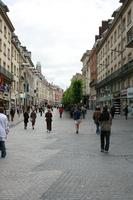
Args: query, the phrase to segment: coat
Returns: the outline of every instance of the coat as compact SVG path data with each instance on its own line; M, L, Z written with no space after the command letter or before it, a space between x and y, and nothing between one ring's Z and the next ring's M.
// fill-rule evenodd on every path
M46 121L52 121L52 113L48 111L48 113L47 111L45 115Z
M6 115L2 113L0 113L0 141L5 141L6 139L6 137L9 131L8 120Z
M99 123L99 119L101 114L101 111L94 111L93 115L93 119L95 123Z
M109 115L109 120L105 120L101 121L102 120L99 121L101 129L101 131L111 131L112 119L112 117L110 113Z

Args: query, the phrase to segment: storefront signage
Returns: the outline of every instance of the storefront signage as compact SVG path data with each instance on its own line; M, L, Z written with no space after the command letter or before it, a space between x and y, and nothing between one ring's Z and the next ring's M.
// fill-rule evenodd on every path
M127 90L127 98L133 98L133 87L129 88Z

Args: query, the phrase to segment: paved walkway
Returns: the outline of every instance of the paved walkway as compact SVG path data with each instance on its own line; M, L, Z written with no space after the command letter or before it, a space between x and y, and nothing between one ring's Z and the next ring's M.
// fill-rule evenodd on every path
M110 150L109 154L100 152L100 146L99 137L95 133L95 126L92 120L92 112L88 112L86 119L82 122L80 132L79 134L75 134L74 123L67 113L64 114L62 119L60 119L56 109L54 112L53 130L50 134L46 132L45 121L44 116L40 117L38 114L35 130L32 130L30 121L27 131L23 129L23 122L19 123L15 126L15 121L10 131L6 145L7 147L7 157L4 159L0 159L0 200L133 200L133 119L126 120L121 117L116 117L113 121Z

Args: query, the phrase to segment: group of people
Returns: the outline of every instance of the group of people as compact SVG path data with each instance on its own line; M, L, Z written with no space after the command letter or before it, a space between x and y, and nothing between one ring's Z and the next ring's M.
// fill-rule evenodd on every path
M110 139L111 130L112 120L113 119L115 114L115 109L113 105L109 112L107 105L106 107L105 105L102 110L97 106L93 114L93 119L96 126L96 132L99 136L100 134L101 148L101 152L107 152L109 151ZM6 115L4 113L4 108L2 107L0 107L0 143L1 157L5 157L6 156L6 152L5 141L7 137L8 131L9 133L8 119ZM74 120L75 124L75 128L77 135L79 132L79 130L80 124L85 117L86 110L82 107L84 106L76 105L73 108L72 117ZM32 110L30 114L29 109L25 109L23 113L24 121L24 129L27 129L27 126L30 118L30 120L32 125L32 129L34 129L36 121L37 116L36 111L36 109L32 108ZM52 112L52 108L49 104L47 107L47 111L45 113L45 117L47 132L51 132L52 128L52 120L53 116ZM63 106L59 107L58 106L59 116L61 119L63 114L64 110ZM127 120L128 110L128 106L126 106L124 110L126 118ZM12 110L13 114L15 113ZM83 111L84 109L84 113Z

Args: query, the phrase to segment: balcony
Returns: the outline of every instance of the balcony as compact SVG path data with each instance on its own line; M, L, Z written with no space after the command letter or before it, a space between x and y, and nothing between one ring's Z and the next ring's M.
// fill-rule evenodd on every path
M131 61L121 67L121 68L114 72L110 75L98 83L96 85L96 89L100 89L102 87L107 86L105 85L109 84L114 81L125 77L131 73L133 73L133 60L131 60Z
M125 45L129 48L133 48L133 25L127 33L127 45Z
M0 74L4 75L5 79L11 82L13 79L13 75L3 67L0 65Z

